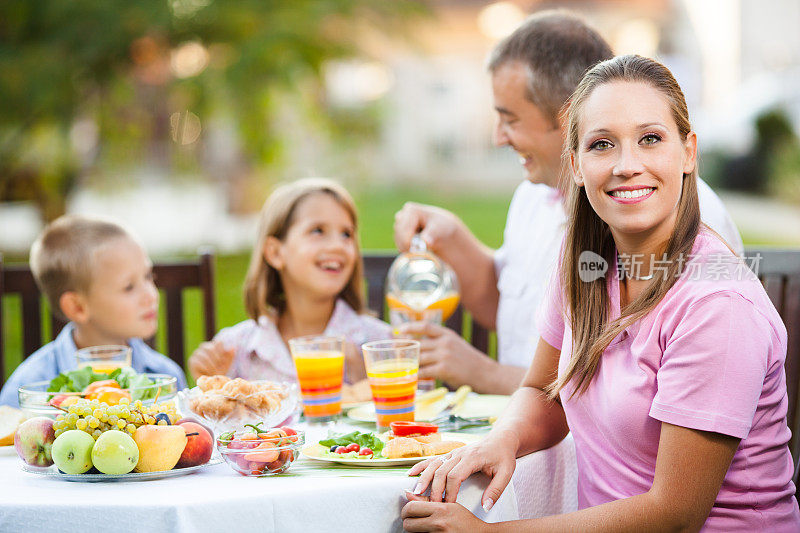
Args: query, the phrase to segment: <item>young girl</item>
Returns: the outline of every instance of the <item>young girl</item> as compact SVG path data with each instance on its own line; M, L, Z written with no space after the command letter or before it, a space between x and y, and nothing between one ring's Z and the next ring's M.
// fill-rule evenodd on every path
M390 327L385 323L364 313L362 265L357 236L357 216L354 202L345 189L330 179L308 178L280 186L270 195L261 212L258 234L244 286L244 303L250 319L220 331L211 342L202 344L189 359L189 368L194 376L221 374L249 379L296 380L296 371L286 343L290 338L308 335L340 335L346 338L345 381L355 382L366 376L360 348L361 343L391 337Z
M499 530L618 531L799 531L800 517L792 478L785 377L786 329L757 279L717 236L700 223L696 183L696 135L691 131L684 97L670 72L657 62L637 56L622 56L600 63L588 72L570 100L567 147L573 178L569 192L570 219L557 275L540 315L541 338L532 365L505 414L484 441L414 466L408 474L423 474L403 513L405 530L426 531L442 521L454 530L477 530L485 525L454 501L462 480L479 470L493 477L483 497L484 508L491 507L512 477L516 457L557 444L570 430L576 443L579 511L520 523L488 525ZM589 259L609 267L604 278L584 267ZM430 487L430 502L421 494Z

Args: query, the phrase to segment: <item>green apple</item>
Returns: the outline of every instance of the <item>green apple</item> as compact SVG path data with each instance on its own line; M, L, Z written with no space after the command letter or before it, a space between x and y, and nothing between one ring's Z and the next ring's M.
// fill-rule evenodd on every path
M51 451L53 460L58 469L68 474L82 474L89 470L93 465L91 457L93 447L95 443L94 439L87 433L81 430L67 430L57 437L54 442Z
M139 459L139 450L133 438L126 433L116 430L112 430L102 433L95 443L91 455L91 459L96 469L105 474L117 475L129 473L136 465Z

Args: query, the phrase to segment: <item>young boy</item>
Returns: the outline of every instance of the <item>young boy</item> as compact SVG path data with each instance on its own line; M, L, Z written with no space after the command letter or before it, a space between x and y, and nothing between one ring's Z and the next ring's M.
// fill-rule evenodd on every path
M132 350L132 366L137 372L162 373L176 376L179 389L186 386L185 374L176 363L151 349L142 339L152 337L157 327L159 295L152 278L152 265L142 246L122 227L112 222L80 216L63 216L47 226L31 247L30 263L37 285L47 298L54 312L69 321L55 340L42 347L20 364L0 391L0 404L18 406L18 387L33 382L52 379L61 373L77 367L75 353L77 349L101 345L129 345Z

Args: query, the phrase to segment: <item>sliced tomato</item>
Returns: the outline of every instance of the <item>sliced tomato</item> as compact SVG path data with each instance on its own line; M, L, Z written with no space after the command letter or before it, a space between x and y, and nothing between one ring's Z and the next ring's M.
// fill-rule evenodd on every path
M397 436L402 436L414 434L418 434L425 435L435 433L439 430L436 424L420 422L400 421L395 421L390 423L390 427L393 433Z

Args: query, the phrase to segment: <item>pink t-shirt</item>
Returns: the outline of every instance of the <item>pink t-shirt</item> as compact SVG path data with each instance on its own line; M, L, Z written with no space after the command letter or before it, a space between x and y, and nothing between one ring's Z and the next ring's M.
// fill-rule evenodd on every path
M717 237L702 231L696 239L684 273L663 299L647 316L632 325L610 343L586 392L569 399L574 387L569 383L559 394L575 442L579 475L578 496L580 509L647 492L651 488L654 476L661 422L734 436L741 440L703 531L800 531L800 512L794 493L792 460L787 444L791 434L786 422L787 404L785 369L786 329L757 278ZM572 337L558 276L554 276L548 295L539 315L540 336L551 346L562 348L558 374L564 374L571 356ZM607 274L612 319L620 317L620 293L616 265L612 265Z

